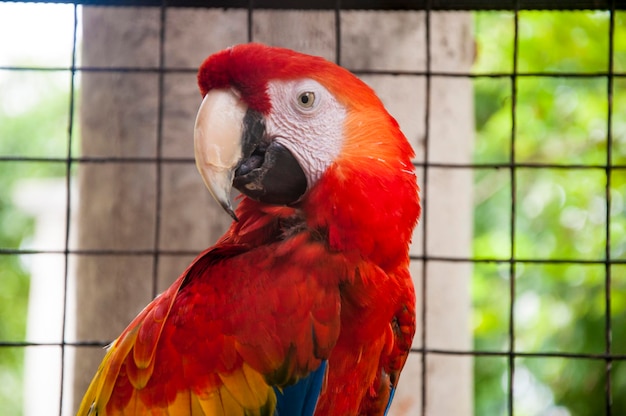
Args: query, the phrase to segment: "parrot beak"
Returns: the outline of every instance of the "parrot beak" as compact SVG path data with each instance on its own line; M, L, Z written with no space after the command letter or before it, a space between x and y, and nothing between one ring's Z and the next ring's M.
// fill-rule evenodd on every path
M233 219L237 221L230 199L230 192L233 187L252 199L273 205L288 205L297 203L307 190L307 179L305 174L294 155L283 145L266 134L264 116L259 112L249 108L234 89L213 89L206 94L200 106L195 123L194 142L196 165L207 187L214 198Z
M233 210L230 198L230 194L235 170L242 154L242 146L241 139L244 127L243 122L247 109L246 105L232 89L216 89L208 92L205 96L201 104L196 118L194 132L194 148L196 165L207 187L214 198L231 217L236 221L238 220Z

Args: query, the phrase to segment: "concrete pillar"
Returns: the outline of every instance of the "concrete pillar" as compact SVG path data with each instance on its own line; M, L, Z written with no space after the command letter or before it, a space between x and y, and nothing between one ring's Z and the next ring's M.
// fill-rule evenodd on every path
M79 249L149 251L156 247L172 251L198 251L213 243L229 221L204 190L193 163L162 163L159 171L154 163L121 163L80 164ZM134 72L82 73L82 151L84 156L153 158L157 156L191 159L193 120L200 101L193 73L166 73L163 77L163 103L159 102L159 73ZM160 292L182 271L192 256L160 255L155 262L150 253L139 255L79 255L77 269L77 340L112 340L151 298L154 274ZM389 12L341 11L341 64L353 70L426 71L424 12ZM159 63L160 9L104 8L84 7L83 66L155 68ZM426 275L426 343L422 345L420 316L415 348L467 350L471 348L469 282L471 269L466 264L415 261L412 268L418 292L418 312L420 308L422 280ZM413 254L440 256L470 256L472 171L429 168L425 190L427 242L423 248L421 228L415 233ZM472 413L472 359L430 354L425 356L426 370L422 373L422 355L414 352L409 360L393 408L393 415L420 415L422 407L422 379L426 379L426 415L464 415ZM247 10L167 9L164 60L168 68L196 68L207 55L227 46L247 41ZM471 80L431 77L428 162L469 162L471 158L473 123ZM253 12L252 40L287 47L335 60L335 11L258 11ZM376 90L417 150L417 161L424 161L426 90L426 76L367 75L361 77ZM468 71L473 56L469 13L432 13L431 18L431 70ZM98 349L78 348L74 396L80 397L104 353ZM159 128L157 119L161 103L163 120ZM160 128L162 141L156 140Z
M427 202L426 224L427 234L426 252L427 256L472 258L473 190L473 169L430 168L425 198ZM469 351L473 349L471 321L471 305L470 288L473 266L469 263L462 263L430 261L426 265L427 292L425 297L426 303L426 349ZM474 132L473 91L471 79L434 76L431 80L429 148L429 163L471 164L472 159ZM426 359L426 415L473 415L473 357L427 354ZM432 13L431 18L432 59L431 68L432 72L469 73L473 62L474 48L470 13L448 13Z

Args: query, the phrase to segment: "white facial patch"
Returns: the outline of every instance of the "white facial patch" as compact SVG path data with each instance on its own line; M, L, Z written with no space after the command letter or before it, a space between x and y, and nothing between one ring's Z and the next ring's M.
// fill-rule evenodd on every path
M266 119L266 134L272 139L286 147L298 161L307 177L309 187L315 184L322 174L330 165L340 153L343 143L343 131L347 111L324 86L312 79L301 79L286 81L273 81L268 84L268 91L273 109Z

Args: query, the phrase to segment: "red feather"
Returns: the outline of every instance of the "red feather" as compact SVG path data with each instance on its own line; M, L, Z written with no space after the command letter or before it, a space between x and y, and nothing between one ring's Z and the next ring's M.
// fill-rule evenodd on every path
M265 114L272 110L266 87L270 79L312 78L324 85L347 108L344 145L340 155L296 207L268 206L244 197L236 211L237 221L215 246L202 253L170 288L146 308L111 347L84 399L79 414L87 414L90 407L101 415L163 410L173 414L228 414L233 412L270 415L277 400L272 386L286 387L316 369L322 360L328 360L327 381L320 396L316 415L382 415L408 354L415 329L415 295L409 272L408 246L420 211L417 185L411 159L414 153L393 119L371 89L347 71L320 58L256 44L236 46L209 57L200 68L198 79L202 94L213 88L234 87L250 107Z

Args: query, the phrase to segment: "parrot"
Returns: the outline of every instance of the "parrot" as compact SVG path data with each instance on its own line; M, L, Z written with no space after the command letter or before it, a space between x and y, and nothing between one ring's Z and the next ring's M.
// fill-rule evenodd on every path
M284 48L256 43L234 45L207 57L199 68L197 78L202 98L192 133L196 166L211 195L232 218L231 226L216 244L199 254L177 280L144 309L109 347L81 402L77 415L225 415L312 416L387 415L415 334L415 293L409 270L409 246L421 212L413 149L374 91L348 70L325 59Z

